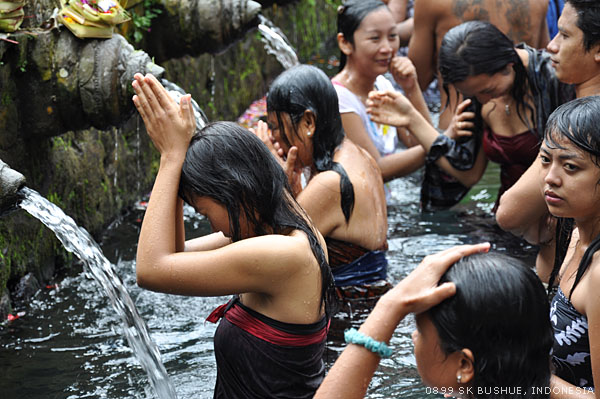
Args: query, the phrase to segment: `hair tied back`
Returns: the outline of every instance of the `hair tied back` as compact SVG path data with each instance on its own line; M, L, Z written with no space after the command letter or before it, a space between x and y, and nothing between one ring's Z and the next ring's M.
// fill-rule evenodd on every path
M346 6L342 4L343 5L338 6L337 10L337 14L340 15L342 15L346 9Z

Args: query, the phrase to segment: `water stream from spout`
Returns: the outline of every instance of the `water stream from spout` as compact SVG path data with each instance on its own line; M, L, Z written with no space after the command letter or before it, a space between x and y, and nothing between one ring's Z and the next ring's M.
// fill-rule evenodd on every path
M171 97L179 104L180 98L186 94L185 90L184 90L176 84L165 79L162 79L161 82ZM208 123L208 119L203 111L194 99L192 98L191 102L195 117L197 130L201 129Z
M259 22L258 29L262 36L261 41L265 44L265 48L268 54L274 55L283 67L287 69L299 64L298 58L295 51L286 39L284 34L267 19L263 16L259 14Z
M147 374L151 385L159 399L176 399L176 394L162 362L158 348L151 338L147 326L139 314L131 298L118 275L114 271L112 265L104 255L98 245L86 230L76 225L73 219L64 213L60 208L49 201L34 190L24 187L20 191L24 198L18 205L39 220L54 232L65 248L82 260L86 268L108 296L115 311L121 318L123 325L123 331L134 354Z

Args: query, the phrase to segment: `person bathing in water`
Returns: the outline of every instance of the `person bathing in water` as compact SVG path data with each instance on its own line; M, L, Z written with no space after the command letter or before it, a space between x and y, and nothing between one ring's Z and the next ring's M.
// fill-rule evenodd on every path
M265 123L260 123L256 132L285 166L297 201L306 211L324 237L327 244L330 264L339 296L344 298L359 298L379 296L392 286L386 281L387 263L385 252L387 248L387 215L385 194L380 170L373 158L364 150L346 138L338 108L337 94L331 82L324 72L313 66L301 65L287 70L274 80L267 94L267 117L270 134ZM300 185L300 174L307 169L309 173L306 187Z
M212 122L197 133L189 95L182 97L178 106L153 76L136 74L133 86L135 93L133 101L144 121L149 136L160 153L160 165L142 225L137 248L136 269L138 286L155 291L181 295L208 296L236 295L234 299L211 314L209 321L219 321L214 340L217 374L214 398L312 398L325 374L323 357L329 322L335 298L324 239L293 197L286 174L264 144L254 134L231 122ZM186 241L183 226L183 201L208 219L215 233Z

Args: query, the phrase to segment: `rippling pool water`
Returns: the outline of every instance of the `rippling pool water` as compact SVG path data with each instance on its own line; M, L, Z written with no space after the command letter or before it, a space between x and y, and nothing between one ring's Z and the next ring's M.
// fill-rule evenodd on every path
M152 397L145 372L140 368L121 334L120 320L113 312L109 302L90 277L81 272L81 265L58 281L56 287L43 288L28 306L17 310L27 312L21 318L0 326L0 390L2 398L140 398ZM101 245L106 256L114 264L151 331L152 337L161 350L163 361L180 398L211 398L216 374L213 352L213 337L216 326L203 321L213 309L229 298L196 298L161 294L139 289L135 282L135 251L143 209L136 209L105 232ZM526 259L533 265L534 249L498 229L494 224L490 211L497 185L498 169L494 167L486 173L487 179L473 190L476 200L467 200L452 210L427 214L419 212L419 187L417 175L392 182L393 199L388 209L389 227L389 275L396 283L409 273L425 255L459 244L491 241L495 249ZM416 371L410 336L414 328L414 318L408 317L398 327L391 341L394 351L392 358L383 360L369 389L368 398L432 398L441 396L428 395ZM364 306L345 307L335 318L329 338L326 360L330 366L343 347L341 340L343 329L359 325L369 311ZM208 233L210 228L202 218L194 215L191 207L187 212L188 232L198 236Z

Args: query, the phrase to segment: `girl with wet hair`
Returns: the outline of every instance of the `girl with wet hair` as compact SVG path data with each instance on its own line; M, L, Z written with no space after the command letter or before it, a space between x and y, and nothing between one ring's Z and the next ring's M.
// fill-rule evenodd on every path
M189 95L183 96L178 106L153 76L136 74L133 86L136 93L133 100L144 121L149 135L161 155L159 169L142 225L138 244L136 268L138 284L143 288L171 294L205 296L236 295L230 302L216 309L206 320L219 323L214 338L217 372L215 397L242 397L246 398L283 397L311 398L324 376L325 369L322 358L334 299L333 283L323 239L292 195L285 172L263 143L252 133L231 122L217 122L208 125L194 135L195 125ZM186 241L183 226L183 200L207 218L215 233Z
M416 71L411 61L406 57L396 57L399 46L398 28L393 16L385 4L378 0L349 0L338 8L338 26L337 41L341 52L340 71L332 80L338 95L342 123L348 138L368 152L378 162L384 182L413 172L422 166L424 161L424 151L404 129L398 130L393 126L373 123L366 111L366 101L369 92L373 90L393 90L392 83L383 76L388 70L418 110L429 120L429 113L417 81ZM415 147L396 153L401 141L407 147Z
M557 392L574 392L576 388L586 388L589 397L594 397L595 382L600 381L600 302L596 293L600 282L600 262L596 253L600 248L600 161L600 96L591 96L577 99L556 109L549 119L540 152L541 167L539 179L540 188L550 213L558 219L555 263L549 279L549 292L554 293L551 305L551 320L554 330L553 362L556 376L552 379Z
M299 65L284 72L273 82L267 95L267 117L270 133L264 123L259 124L256 132L285 166L291 181L297 201L303 207L326 240L330 263L338 293L342 297L358 297L379 295L391 287L386 281L387 265L385 254L387 247L387 217L385 196L382 179L378 166L369 154L346 138L338 108L337 94L331 82L324 72L313 66ZM304 172L308 178L306 186L302 188L299 177Z
M551 374L550 369L550 350L552 346L552 330L548 316L549 308L544 288L532 269L513 258L498 254L485 254L489 249L489 243L455 247L424 258L420 265L395 287L383 296L358 331L351 329L344 334L349 344L334 365L316 394L315 399L335 397L351 398L363 398L381 357L389 357L394 352L387 345L397 325L410 313L415 313L417 330L412 335L417 369L425 385L451 397L508 399L525 398L548 398Z
M458 105L448 133L443 136L426 125L418 113L397 93L373 93L369 105L373 120L408 128L428 153L426 175L422 193L422 202L425 208L448 207L458 202L474 184L480 180L489 160L500 164L501 172L500 176L501 184L497 198L513 185L537 157L540 139L548 116L556 107L574 97L573 88L558 81L553 70L549 54L522 44L515 46L510 39L492 24L482 21L469 21L450 29L443 38L439 53L439 69L445 91L450 98L449 85L453 85L457 92L467 99ZM438 167L461 183L446 190L437 186L441 180L435 171ZM397 102L397 109L405 118L394 120L387 117L394 112L386 108Z

